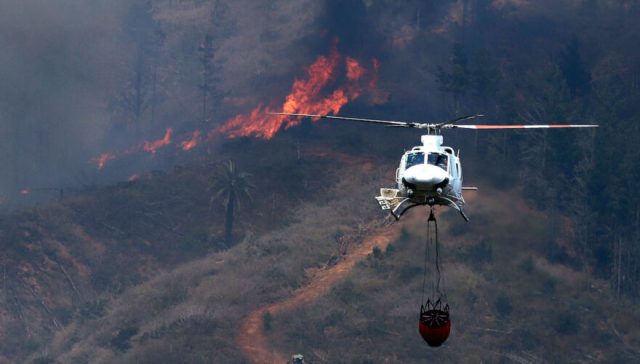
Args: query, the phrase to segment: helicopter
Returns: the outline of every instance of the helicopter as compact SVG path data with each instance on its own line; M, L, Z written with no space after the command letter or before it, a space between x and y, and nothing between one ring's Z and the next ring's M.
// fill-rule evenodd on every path
M369 123L391 127L413 128L423 130L427 133L421 136L422 145L414 147L404 153L395 174L395 186L391 188L380 188L380 195L375 197L383 211L387 211L397 220L410 209L417 206L429 205L432 209L436 205L448 206L458 211L464 220L468 222L469 218L464 210L465 202L462 191L477 191L478 187L463 186L463 179L460 156L460 150L456 153L453 148L443 145L442 130L451 129L473 129L478 130L521 129L570 128L593 128L599 125L587 124L479 125L457 124L462 121L483 117L483 114L473 114L438 123L397 121L349 117L333 115L321 115L298 113L272 113L271 114L284 115L317 119L333 119Z

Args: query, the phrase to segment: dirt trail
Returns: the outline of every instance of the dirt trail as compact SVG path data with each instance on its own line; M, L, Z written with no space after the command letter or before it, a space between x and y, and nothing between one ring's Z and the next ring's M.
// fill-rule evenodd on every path
M352 247L350 252L336 265L320 271L314 276L308 285L295 291L293 295L285 300L262 307L250 313L243 321L237 341L238 345L252 363L270 363L285 364L290 357L269 348L267 340L263 331L263 316L266 311L275 316L301 305L312 303L325 294L338 282L346 277L358 261L367 257L375 246L384 250L388 244L398 236L401 224L393 225L377 229L365 237L359 245Z

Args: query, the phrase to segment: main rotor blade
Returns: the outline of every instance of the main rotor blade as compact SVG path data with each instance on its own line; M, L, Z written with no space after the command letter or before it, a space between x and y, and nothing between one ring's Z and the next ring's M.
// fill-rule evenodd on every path
M485 116L482 114L471 114L473 115L468 115L459 117L451 120L439 123L436 124L436 127L441 127L445 125L451 125L463 120L467 120Z
M599 125L581 124L549 124L545 125L537 124L532 125L452 125L448 127L452 128L475 129L531 129L554 128L586 128L599 127Z
M304 114L300 113L288 113L274 112L276 113L269 112L269 114L274 115L281 115L294 116L315 118L330 119L353 121L371 123L399 127L419 127L420 123L405 122L401 121L383 120L375 119L357 118L337 116L325 115Z

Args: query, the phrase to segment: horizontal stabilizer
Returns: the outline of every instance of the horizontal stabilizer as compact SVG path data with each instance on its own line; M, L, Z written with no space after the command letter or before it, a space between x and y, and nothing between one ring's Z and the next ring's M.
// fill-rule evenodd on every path
M465 191L467 190L472 191L477 191L478 189L478 187L462 187L462 190Z

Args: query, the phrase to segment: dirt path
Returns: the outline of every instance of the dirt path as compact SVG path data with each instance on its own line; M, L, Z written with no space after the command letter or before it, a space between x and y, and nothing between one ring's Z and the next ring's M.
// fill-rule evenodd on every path
M279 353L269 347L267 339L263 331L263 323L262 318L266 311L275 316L304 304L310 304L327 293L338 282L346 277L358 261L367 257L375 246L384 250L388 244L398 236L401 226L397 222L396 224L375 230L364 238L360 244L351 248L352 250L339 262L335 265L317 273L308 285L295 291L293 295L285 300L262 307L250 313L243 321L237 341L238 345L252 363L270 363L285 364L289 359L289 354Z

